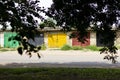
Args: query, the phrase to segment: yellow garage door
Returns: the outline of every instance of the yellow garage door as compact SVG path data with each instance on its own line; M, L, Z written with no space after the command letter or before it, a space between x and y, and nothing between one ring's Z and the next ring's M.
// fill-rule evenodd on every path
M65 43L66 45L66 34L64 33L52 33L48 34L48 47L51 48L59 48L63 46Z

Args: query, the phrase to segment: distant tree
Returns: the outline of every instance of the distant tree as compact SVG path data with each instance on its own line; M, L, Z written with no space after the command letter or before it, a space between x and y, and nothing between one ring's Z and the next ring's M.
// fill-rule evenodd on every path
M120 29L120 0L53 0L53 3L46 14L47 15L48 15L57 21L57 24L63 27L65 31L66 30L70 30L71 28L75 28L79 33L79 37L78 39L83 42L85 41L84 36L87 36L87 30L90 29L95 30L93 31L98 31L104 35L106 36L102 39L103 44L105 45L103 49L101 49L101 53L106 53L107 55L104 59L112 60L113 63L116 63L116 59L117 57L116 53L117 48L113 45L115 44L107 44L115 40L116 36L116 31ZM112 26L115 25L115 27Z
M38 24L37 20L34 18L36 17L42 20L44 19L40 14L40 12L44 12L45 9L40 7L39 6L39 0L0 0L0 25L2 25L2 30L6 30L8 26L11 26L11 31L17 32L18 35L13 39L15 39L19 41L22 45L22 47L18 48L18 51L21 55L23 52L23 50L27 50L27 53L31 55L32 50L33 52L37 52L40 48L41 47L37 48L36 46L30 45L31 44L27 43L27 39L31 38L33 39L35 34L39 33L38 32L36 28L37 28Z
M40 28L43 29L45 27L51 27L55 28L56 26L56 24L54 20L50 18L47 19L40 23Z

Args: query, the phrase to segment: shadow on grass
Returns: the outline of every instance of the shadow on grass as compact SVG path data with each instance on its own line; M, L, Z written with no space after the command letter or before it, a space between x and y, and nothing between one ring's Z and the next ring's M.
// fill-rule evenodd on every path
M43 65L43 63L37 64L39 63L33 64L18 64L14 63L12 64L8 64L4 66L3 67L5 68L0 68L0 80L120 80L119 77L120 79L120 69L116 68L112 69L114 68L103 68L105 67L99 68L72 68L71 66L71 68L64 65L64 66L63 68L61 64L57 64L59 67L53 67L56 65L52 64L50 65L52 66L47 66L51 64L44 63ZM74 63L74 65L78 64L79 63ZM30 65L33 65L31 68ZM99 63L98 67L100 65ZM7 68L4 67L7 66ZM83 64L85 63L80 63ZM68 63L67 65L69 66ZM110 65L109 63L108 66ZM38 67L35 66L37 65ZM8 68L11 67L13 68ZM29 65L29 69L28 67ZM60 66L61 65L61 68Z
M72 62L70 63L14 63L2 65L0 65L0 68L38 68L42 67L51 68L120 68L120 63L114 64L105 63L97 62Z

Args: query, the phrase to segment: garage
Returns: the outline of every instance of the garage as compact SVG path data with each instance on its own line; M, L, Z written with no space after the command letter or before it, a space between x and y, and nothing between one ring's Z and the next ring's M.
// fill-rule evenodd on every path
M90 31L87 35L89 36L85 38L87 39L85 40L88 40L83 43L78 41L77 37L73 38L72 39L72 46L89 46L90 44ZM77 34L76 32L75 34Z
M19 45L18 41L12 39L17 35L15 32L5 32L4 35L4 47L9 48L14 48L19 46Z
M38 33L40 34L35 35L34 39L29 39L28 42L29 43L35 46L39 46L43 44L44 44L44 34L42 33Z
M67 36L66 33L58 32L52 32L48 33L48 47L51 48L59 48L66 44L66 40Z

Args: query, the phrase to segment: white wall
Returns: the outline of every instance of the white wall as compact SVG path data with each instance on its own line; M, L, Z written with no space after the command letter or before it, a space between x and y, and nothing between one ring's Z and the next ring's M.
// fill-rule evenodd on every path
M115 45L118 46L120 46L120 32L117 32L117 36L115 41Z
M3 47L4 47L4 33L2 32L0 32L0 46Z
M96 45L96 33L91 31L90 34L90 45Z
M69 37L72 32L67 32L67 44L71 46L72 46L72 38Z

